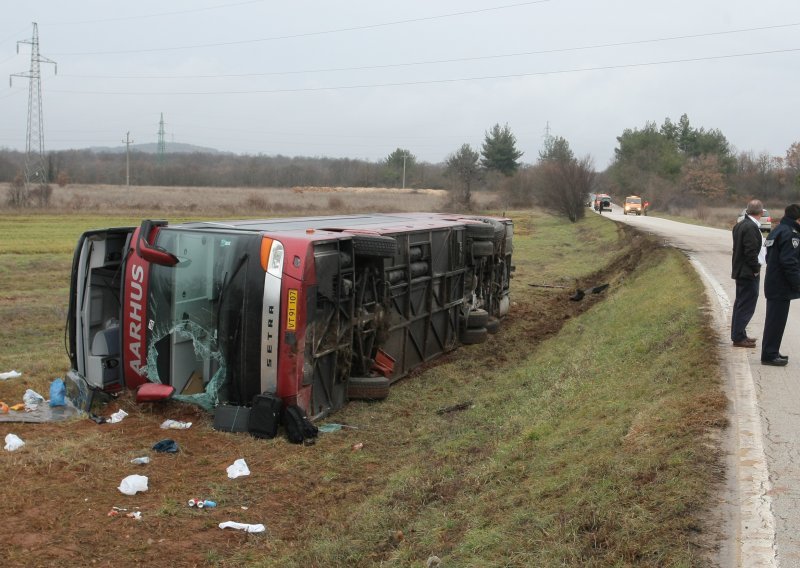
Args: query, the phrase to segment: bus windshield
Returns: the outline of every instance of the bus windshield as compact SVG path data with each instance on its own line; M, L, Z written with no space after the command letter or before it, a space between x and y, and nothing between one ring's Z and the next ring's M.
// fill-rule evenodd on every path
M253 234L233 234L165 228L158 233L157 245L177 256L180 262L173 267L151 265L147 313L148 319L147 375L151 380L173 385L180 394L190 381L202 378L204 384L214 383L204 390L214 399L208 401L212 406L236 358L231 350L234 340L241 339L240 332L245 311L244 306L250 245L259 237Z

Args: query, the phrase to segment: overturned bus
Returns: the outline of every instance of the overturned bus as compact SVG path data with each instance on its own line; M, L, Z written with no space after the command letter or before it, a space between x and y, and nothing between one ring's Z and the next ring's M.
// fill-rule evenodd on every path
M257 394L272 393L288 404L300 406L314 420L341 408L350 399L379 399L387 396L390 385L416 367L460 345L478 343L497 330L509 307L513 226L510 219L429 213L403 213L186 223L173 226L164 221L145 220L140 226L87 231L80 237L74 254L67 325L71 380L90 390L111 393L152 383L174 386L175 397L196 403L210 410L222 405L246 408Z

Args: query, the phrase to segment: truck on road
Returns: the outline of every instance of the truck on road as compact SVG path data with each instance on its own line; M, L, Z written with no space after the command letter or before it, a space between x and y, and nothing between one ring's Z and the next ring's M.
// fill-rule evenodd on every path
M88 231L79 238L73 258L67 322L71 380L93 391L116 392L155 382L173 387L175 395L213 410L219 405L249 407L255 396L270 393L289 405L298 405L313 419L327 416L355 398L385 398L390 385L417 367L461 345L483 342L509 312L513 226L511 219L435 213L396 213L169 224L165 221L144 220L139 227L120 227Z

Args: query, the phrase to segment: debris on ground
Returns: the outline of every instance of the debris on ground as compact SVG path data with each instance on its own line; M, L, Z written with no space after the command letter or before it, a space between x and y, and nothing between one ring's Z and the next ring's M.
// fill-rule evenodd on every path
M351 448L353 452L354 451L358 451L362 449L363 449L364 444L360 442L359 443L353 444Z
M25 443L17 435L10 433L5 436L6 445L5 446L5 450L10 451L14 451L22 447Z
M469 408L473 405L473 401L468 401L456 404L447 407L441 408L436 411L436 414L441 415L457 411L465 410Z
M341 431L343 425L334 423L328 424L323 424L319 426L319 432L324 433L332 433L336 432Z
M22 374L19 372L15 370L11 370L11 371L0 373L0 380L6 380L20 377Z
M138 492L144 492L148 490L148 478L149 477L135 474L126 477L122 480L118 489L124 494L129 495L134 495Z
M137 465L142 465L147 464L150 462L150 458L147 456L142 456L144 457L139 457L132 459L130 463Z
M158 452L165 453L177 453L179 450L178 443L171 439L165 439L156 443L152 448L154 450Z
M56 378L51 382L50 389L50 398L49 405L52 407L66 406L66 386L62 378Z
M116 412L110 415L107 421L109 423L116 423L121 422L124 418L128 416L127 412L121 409Z
M23 396L23 401L26 407L26 410L35 410L38 406L40 404L44 403L45 401L44 397L35 391L31 389L27 389Z
M214 501L205 499L190 499L188 502L188 506L191 508L196 508L200 509L207 508L213 508L217 506L217 503Z
M177 430L190 428L192 426L192 422L186 422L178 421L171 419L166 419L160 426L160 428L165 429L173 429Z
M250 474L250 471L244 459L241 458L236 460L232 465L228 466L227 471L228 476L231 480L242 476L246 476Z
M263 524L250 524L240 523L231 521L227 521L219 524L220 529L230 528L238 530L242 530L249 533L258 533L265 532L266 528Z

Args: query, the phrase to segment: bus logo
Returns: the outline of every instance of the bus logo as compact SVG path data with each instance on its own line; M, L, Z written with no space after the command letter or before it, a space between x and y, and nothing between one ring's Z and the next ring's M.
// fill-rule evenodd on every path
M292 331L296 329L297 303L298 295L298 291L295 289L289 289L288 294L287 321L287 325L286 329Z

